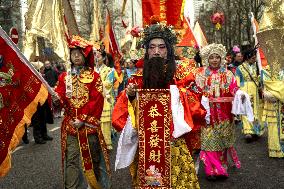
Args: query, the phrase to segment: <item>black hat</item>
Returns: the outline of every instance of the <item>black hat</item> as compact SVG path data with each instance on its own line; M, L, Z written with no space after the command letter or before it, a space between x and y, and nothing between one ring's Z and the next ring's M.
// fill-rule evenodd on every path
M246 51L245 51L244 55L244 59L247 60L251 58L256 55L257 51L256 52L256 48L252 48L254 49L249 49Z

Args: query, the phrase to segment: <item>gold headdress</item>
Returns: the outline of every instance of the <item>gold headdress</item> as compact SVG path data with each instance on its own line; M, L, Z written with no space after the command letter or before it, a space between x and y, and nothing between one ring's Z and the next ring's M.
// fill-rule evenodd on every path
M221 45L223 44L218 44L212 43L214 44L210 44L204 47L200 50L200 53L202 60L205 64L207 66L209 65L208 60L210 55L214 54L218 54L221 58L221 62L224 64L225 64L226 50L225 46Z

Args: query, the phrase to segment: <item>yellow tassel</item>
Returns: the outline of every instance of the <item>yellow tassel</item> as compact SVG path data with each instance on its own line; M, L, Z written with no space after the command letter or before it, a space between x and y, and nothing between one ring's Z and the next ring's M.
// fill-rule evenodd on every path
M220 30L222 27L220 23L218 22L215 26L217 30Z

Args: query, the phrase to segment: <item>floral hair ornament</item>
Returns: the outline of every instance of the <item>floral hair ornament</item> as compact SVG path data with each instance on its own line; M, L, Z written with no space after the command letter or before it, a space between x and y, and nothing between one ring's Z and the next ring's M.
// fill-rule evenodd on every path
M234 46L233 47L232 51L236 54L241 52L240 48L236 45Z
M218 54L221 58L221 63L224 64L227 62L225 60L226 56L226 52L227 54L225 46L221 45L223 44L217 44L213 43L211 44L210 44L204 47L200 50L200 54L202 59L206 66L210 65L209 64L208 60L210 55L214 54Z

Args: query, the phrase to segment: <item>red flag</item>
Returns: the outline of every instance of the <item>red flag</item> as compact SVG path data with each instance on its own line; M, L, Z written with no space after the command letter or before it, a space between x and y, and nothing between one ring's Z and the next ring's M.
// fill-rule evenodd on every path
M25 124L29 125L31 121L31 117L35 112L39 103L42 104L46 101L48 94L47 88L43 84L39 78L31 68L26 63L27 61L0 26L0 53L3 57L3 61L0 66L0 178L6 175L11 167L11 154L21 140L24 133L24 126Z
M186 25L185 29L185 33L182 38L179 44L176 45L178 46L182 46L195 47L197 46L197 42L193 33L190 27L189 20L187 20L187 18L184 18L184 20L186 20L185 25Z
M167 22L168 24L173 26L177 29L179 29L183 27L183 21L181 16L182 10L183 0L177 0L173 1L171 0L167 0L166 3L166 8Z
M111 19L108 8L107 10L106 15L107 20L106 22L104 39L103 40L105 47L106 52L111 54L113 56L115 69L120 76L121 71L120 64L119 62L122 56L117 42L113 28L111 23Z

